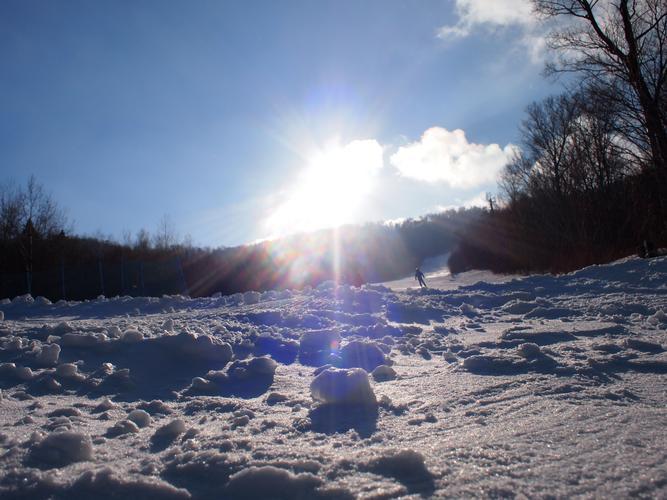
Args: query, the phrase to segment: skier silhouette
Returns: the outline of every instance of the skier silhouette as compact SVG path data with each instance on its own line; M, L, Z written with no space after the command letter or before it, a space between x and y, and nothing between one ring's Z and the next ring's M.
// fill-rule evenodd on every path
M427 289L427 285L424 279L424 273L417 267L415 271L415 280L418 280L420 285L420 289L422 287L426 287Z

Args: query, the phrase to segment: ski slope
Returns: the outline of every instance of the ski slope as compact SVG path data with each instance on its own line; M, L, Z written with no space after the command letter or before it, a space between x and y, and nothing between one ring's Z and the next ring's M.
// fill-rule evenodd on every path
M667 257L646 260L631 258L561 276L496 277L470 272L452 279L440 269L425 270L430 289L418 290L411 279L356 288L326 283L314 289L243 294L195 299L178 296L155 298L122 297L52 304L45 299L26 296L0 302L0 343L0 498L154 498L158 499L478 497L667 496L667 352Z

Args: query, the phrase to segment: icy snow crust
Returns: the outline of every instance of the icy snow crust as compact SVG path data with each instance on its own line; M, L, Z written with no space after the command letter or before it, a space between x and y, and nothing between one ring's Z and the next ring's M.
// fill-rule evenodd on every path
M404 496L473 497L667 496L667 314L667 257L648 260L628 259L558 277L540 276L454 287L448 276L446 289L394 290L376 284L355 288L326 283L315 289L194 299L184 297L100 299L86 302L50 302L25 296L0 303L0 498L15 498L388 498Z

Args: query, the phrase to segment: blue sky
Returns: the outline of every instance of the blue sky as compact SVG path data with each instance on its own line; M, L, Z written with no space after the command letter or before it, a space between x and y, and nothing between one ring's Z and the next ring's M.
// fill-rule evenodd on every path
M77 233L94 234L98 229L119 239L123 230L154 229L166 213L180 235L190 234L197 245L229 246L329 224L397 219L473 202L494 188L498 167L518 142L517 127L526 104L558 90L539 75L543 66L540 29L530 17L525 0L234 1L61 1L3 0L0 6L0 180L22 182L32 173L67 210Z

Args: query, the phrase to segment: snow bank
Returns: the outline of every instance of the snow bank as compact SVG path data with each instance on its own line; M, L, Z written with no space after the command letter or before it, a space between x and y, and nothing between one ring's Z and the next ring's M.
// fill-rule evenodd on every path
M311 394L314 400L327 404L348 404L371 405L376 404L376 398L369 381L367 372L360 368L344 369L328 368L317 375L310 385Z

